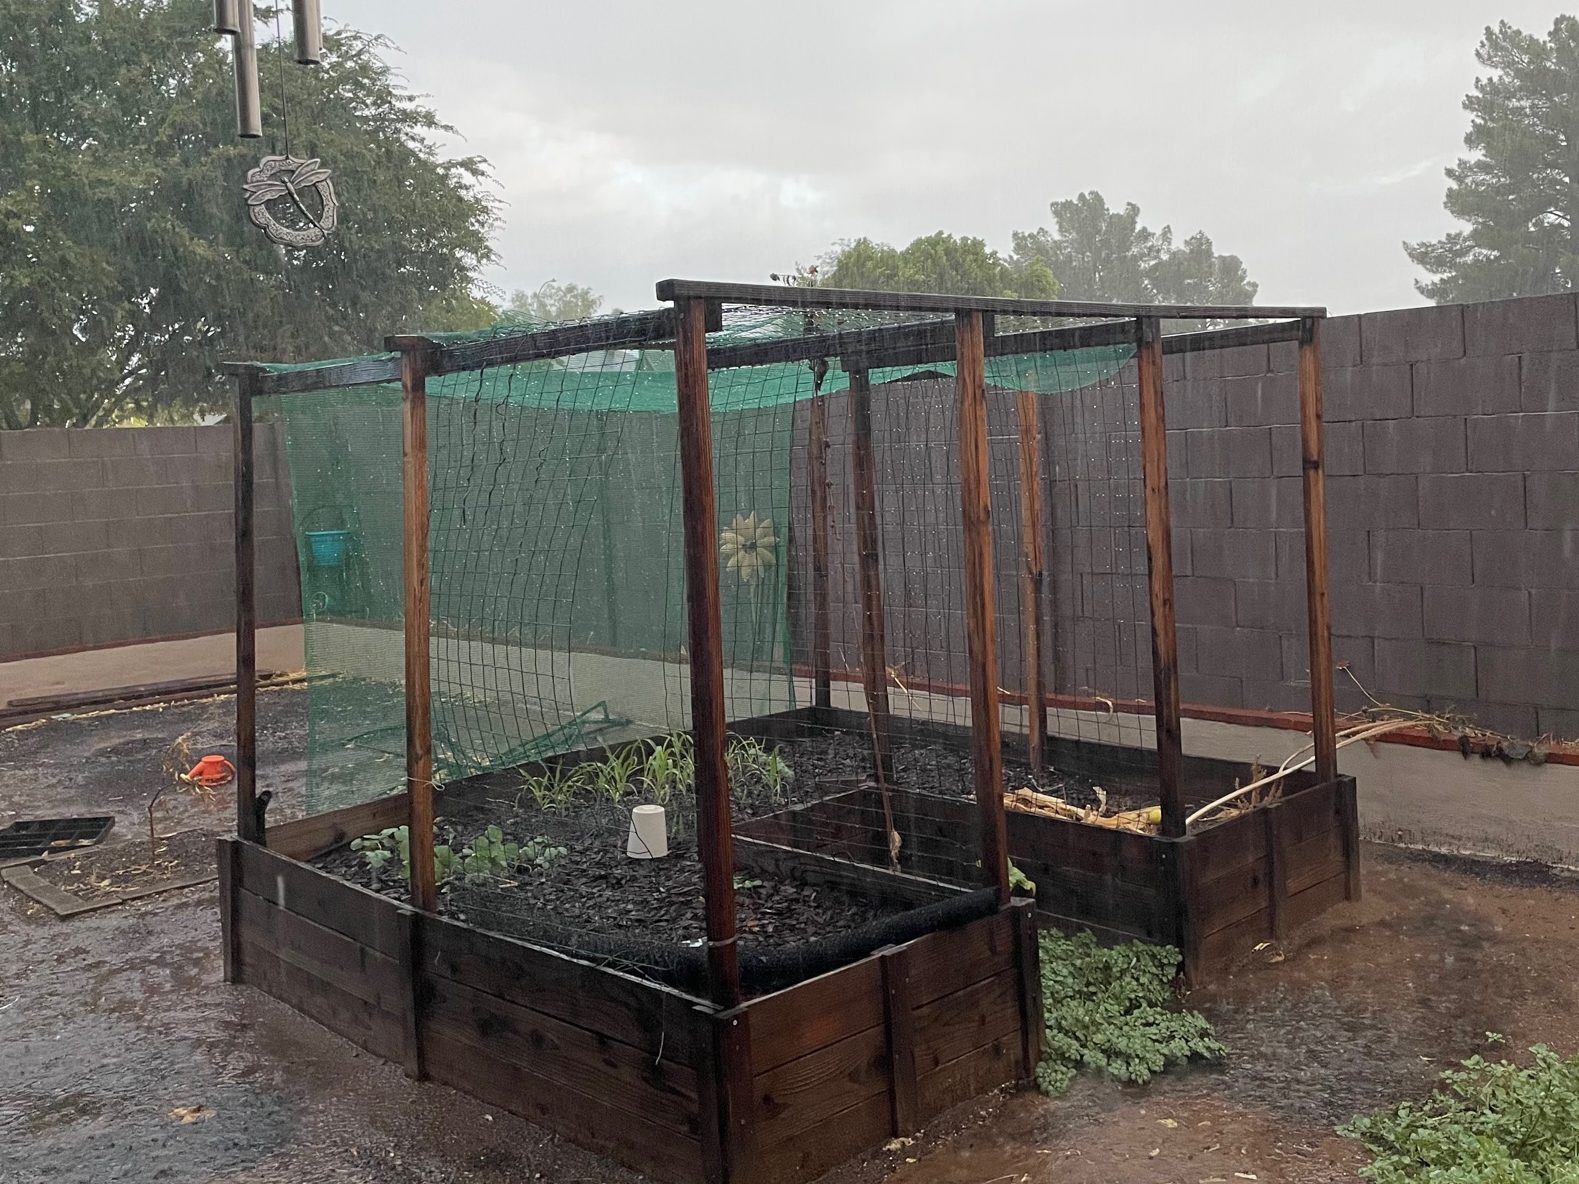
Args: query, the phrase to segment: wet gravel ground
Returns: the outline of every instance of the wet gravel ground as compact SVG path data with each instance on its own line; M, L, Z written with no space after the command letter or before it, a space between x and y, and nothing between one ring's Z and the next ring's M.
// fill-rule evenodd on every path
M1150 1184L1255 1179L1262 1184L1320 1184L1357 1179L1357 1149L1332 1133L1333 1122L1422 1091L1449 1062L1483 1049L1488 1029L1506 1034L1510 1049L1543 1040L1566 1052L1579 1043L1579 888L1571 878L1532 868L1485 865L1366 847L1366 900L1334 910L1283 951L1268 951L1192 1001L1214 1019L1231 1053L1225 1066L1173 1073L1140 1090L1085 1080L1058 1103L1021 1092L966 1105L909 1145L838 1169L836 1184ZM256 992L222 985L215 890L210 885L60 922L12 891L0 891L0 1182L113 1182L481 1181L625 1182L639 1179L524 1122L432 1083L418 1083ZM134 786L155 773L172 729L227 726L228 704L186 704L155 712L56 722L22 733L0 733L0 810L135 813ZM287 777L301 712L285 691L261 699L265 741L284 763L270 776Z

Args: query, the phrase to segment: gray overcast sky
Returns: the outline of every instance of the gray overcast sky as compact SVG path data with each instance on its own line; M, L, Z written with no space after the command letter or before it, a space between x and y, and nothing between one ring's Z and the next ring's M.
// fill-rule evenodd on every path
M504 207L494 282L509 290L555 278L588 284L624 308L652 306L654 280L670 275L755 281L820 255L836 240L864 235L900 244L937 229L978 235L1007 252L1011 231L1048 224L1047 202L1095 187L1116 207L1133 200L1149 225L1172 224L1177 238L1200 228L1244 260L1264 302L1312 302L1347 312L1421 303L1401 240L1437 236L1453 223L1442 209L1443 170L1461 151L1467 117L1460 105L1478 70L1473 54L1484 26L1502 19L1544 35L1559 8L1523 0L1332 0L1316 8L1246 0L1202 3L862 0L612 2L608 0L324 0L325 16L392 37L405 75L493 166Z

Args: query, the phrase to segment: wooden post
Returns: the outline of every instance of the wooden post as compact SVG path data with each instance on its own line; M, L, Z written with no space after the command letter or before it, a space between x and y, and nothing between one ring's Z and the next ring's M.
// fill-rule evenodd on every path
M1184 836L1186 814L1179 777L1182 753L1170 515L1166 447L1162 344L1159 321L1151 316L1137 319L1139 405L1145 505L1145 530L1147 546L1158 773L1162 815L1161 834L1176 838Z
M437 907L437 887L435 878L430 638L429 532L429 480L427 445L426 378L429 354L417 344L402 348L403 428L403 532L406 776L409 806L408 831L412 904L421 911L434 912Z
M216 840L219 905L222 933L222 953L223 981L231 985L242 981L240 950L241 945L237 904L237 898L240 891L240 863L237 853L238 839L222 836Z
M1315 319L1304 319L1298 351L1309 650L1315 769L1319 781L1328 782L1337 776L1335 692L1330 620L1322 426L1322 401L1319 336L1320 322Z
M814 684L814 705L820 708L831 708L831 617L829 575L829 553L831 537L831 516L827 467L829 446L827 396L819 393L811 399L808 457L812 526L813 674Z
M910 959L907 946L892 946L877 951L884 995L883 1012L886 1030L890 1110L890 1133L896 1137L912 1136L921 1126L917 1097L916 1041L914 1009L915 1003L910 974Z
M863 368L850 371L850 387L852 430L852 468L862 625L863 682L874 747L874 770L884 784L893 776L890 743L890 708L888 695L884 612L879 565L880 551L875 482L875 459L871 419L871 391L868 371Z
M729 780L725 758L726 728L717 545L717 514L714 481L706 344L707 304L701 299L678 300L675 350L683 508L683 528L699 851L702 860L710 984L713 1002L726 1009L740 1003Z
M261 844L265 837L256 797L256 620L254 475L254 408L255 386L253 372L239 374L233 420L234 549L236 613L236 826L239 838Z
M1042 637L1044 582L1043 530L1040 467L1040 432L1038 395L1032 390L1021 390L1018 394L1019 471L1022 551L1024 557L1022 616L1028 721L1028 757L1033 777L1039 786L1043 779L1047 729L1047 714Z
M985 334L982 314L973 310L956 313L957 396L964 555L964 585L975 790L981 830L981 858L986 882L997 889L1000 905L1010 899L1003 791L990 500L985 367Z

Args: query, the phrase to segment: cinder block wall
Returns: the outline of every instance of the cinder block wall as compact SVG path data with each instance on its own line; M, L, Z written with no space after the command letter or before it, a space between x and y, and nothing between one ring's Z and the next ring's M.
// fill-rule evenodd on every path
M84 430L50 429L0 432L0 660L139 640L222 631L234 623L234 594L230 426ZM270 424L257 429L259 621L278 624L301 616L282 442Z
M1396 704L1460 708L1487 726L1525 735L1579 736L1579 300L1565 295L1471 305L1434 307L1334 318L1323 329L1323 357L1333 618L1337 655L1372 692ZM1184 696L1187 700L1259 708L1301 708L1308 703L1304 616L1302 512L1294 346L1280 345L1169 359L1167 392ZM1352 708L1361 698L1350 684L1342 698Z

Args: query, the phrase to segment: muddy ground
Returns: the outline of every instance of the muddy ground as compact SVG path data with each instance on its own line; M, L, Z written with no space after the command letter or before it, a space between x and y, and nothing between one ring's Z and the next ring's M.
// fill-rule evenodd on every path
M1141 1090L1086 1080L1056 1103L1023 1092L964 1106L907 1147L846 1166L829 1178L839 1184L1161 1184L1318 1183L1356 1179L1357 1150L1331 1129L1353 1113L1422 1092L1448 1062L1484 1049L1486 1031L1505 1033L1512 1048L1542 1040L1566 1051L1579 1045L1579 884L1530 868L1477 865L1367 847L1365 901L1343 906L1302 934L1277 963L1256 963L1190 1001L1211 1015L1231 1053L1225 1066L1172 1073ZM526 1123L436 1085L418 1083L254 991L222 985L215 889L208 885L60 922L11 890L0 890L0 1181L250 1181L481 1181L623 1182L638 1179ZM202 751L224 751L231 704L222 701L48 723L0 736L0 823L44 810L117 813L116 839L134 837L164 750L177 735L194 731ZM275 692L261 698L266 775L288 811L301 775L303 717L298 692ZM223 811L178 802L158 825L224 825Z

